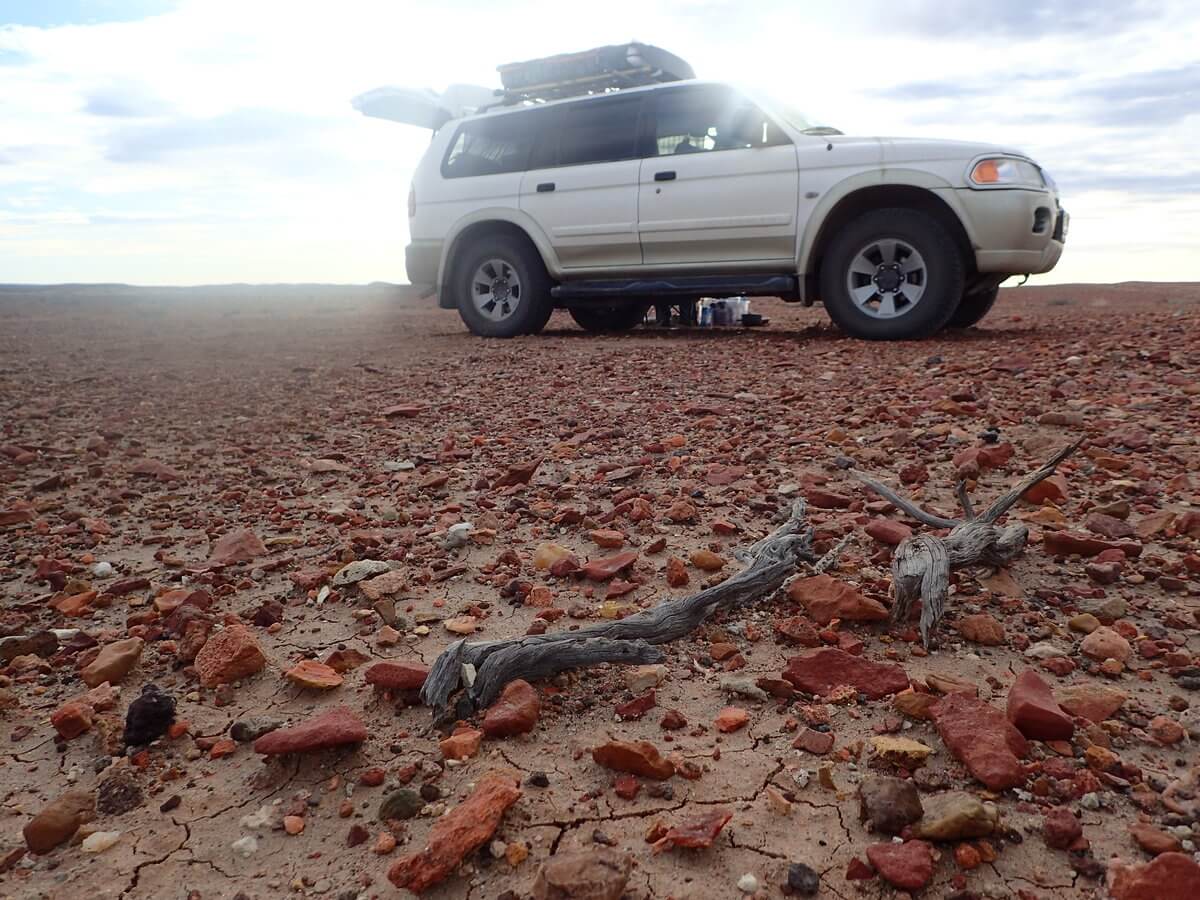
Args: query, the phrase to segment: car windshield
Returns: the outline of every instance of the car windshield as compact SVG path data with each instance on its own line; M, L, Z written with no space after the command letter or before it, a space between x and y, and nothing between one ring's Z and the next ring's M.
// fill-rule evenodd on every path
M816 124L807 116L794 106L774 98L766 97L770 109L786 122L791 127L803 134L818 136L834 135L841 134L841 131L830 126Z

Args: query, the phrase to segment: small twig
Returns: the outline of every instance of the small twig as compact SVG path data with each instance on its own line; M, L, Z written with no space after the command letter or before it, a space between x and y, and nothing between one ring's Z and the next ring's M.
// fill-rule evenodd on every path
M852 530L842 537L837 544L819 559L812 567L814 573L821 574L836 565L841 552L845 547L854 538L854 533Z
M969 521L974 520L975 516L967 488L966 479L958 481L956 492L959 502L964 514L964 520Z
M911 517L924 524L936 528L952 528L961 523L957 520L950 519L928 512L881 483L857 471L853 474L875 493L891 503Z

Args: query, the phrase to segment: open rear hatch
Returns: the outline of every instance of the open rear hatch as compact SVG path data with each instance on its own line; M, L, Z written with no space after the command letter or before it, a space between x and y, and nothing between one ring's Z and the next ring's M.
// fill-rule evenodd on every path
M440 94L431 90L388 86L377 88L354 97L351 102L355 109L368 116L436 130L448 121L474 112L483 107L497 102L496 90L474 85L457 84L449 86L446 91Z

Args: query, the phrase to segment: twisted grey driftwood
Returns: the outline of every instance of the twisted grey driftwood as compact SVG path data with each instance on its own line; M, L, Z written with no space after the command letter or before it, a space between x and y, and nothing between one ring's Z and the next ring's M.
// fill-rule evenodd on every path
M971 566L1001 567L1021 553L1028 539L1028 530L1024 524L1014 523L1002 528L995 524L1026 491L1055 472L1057 466L1081 445L1082 438L1056 453L1052 458L995 501L979 516L975 516L964 482L959 482L956 491L963 513L963 519L950 519L928 512L884 485L860 473L855 474L868 488L920 522L935 528L951 528L947 536L919 535L905 539L896 549L892 563L894 603L891 612L894 621L906 622L913 602L919 596L922 602L920 629L923 645L929 649L933 630L944 616L951 571Z
M642 664L661 661L663 653L654 646L686 636L718 609L728 609L771 595L794 573L800 561L817 562L812 552L812 528L806 524L806 506L803 500L796 500L788 520L768 536L735 556L746 565L743 570L721 583L686 598L666 602L623 619L595 624L575 631L473 643L461 639L448 646L435 661L420 694L422 702L432 708L435 720L445 717L451 696L466 682L464 692L455 711L459 717L490 705L506 684L517 678L542 679L566 670L603 663Z

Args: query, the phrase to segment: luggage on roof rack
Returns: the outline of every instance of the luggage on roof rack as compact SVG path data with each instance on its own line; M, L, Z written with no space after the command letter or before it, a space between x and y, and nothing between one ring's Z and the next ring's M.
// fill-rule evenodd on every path
M504 89L505 102L511 103L529 100L553 100L619 89L695 78L694 71L685 60L658 47L637 42L628 44L604 46L584 51L497 66Z

